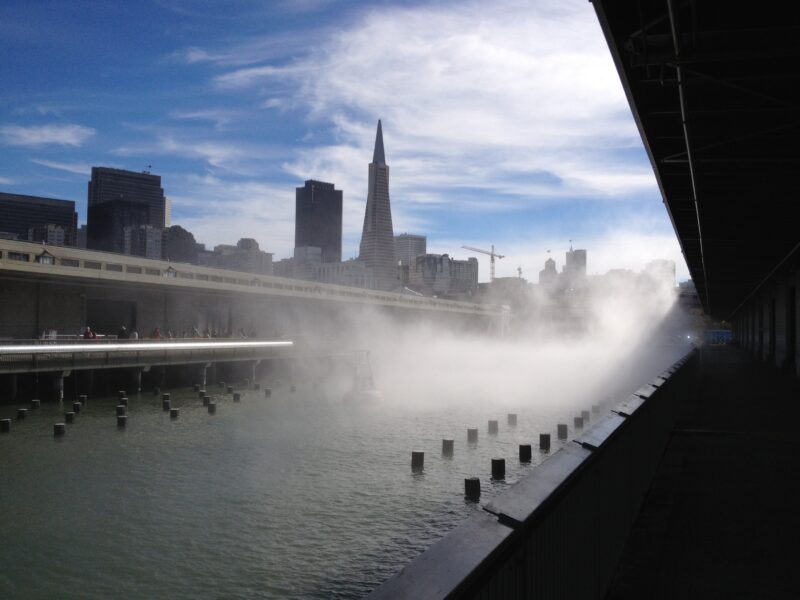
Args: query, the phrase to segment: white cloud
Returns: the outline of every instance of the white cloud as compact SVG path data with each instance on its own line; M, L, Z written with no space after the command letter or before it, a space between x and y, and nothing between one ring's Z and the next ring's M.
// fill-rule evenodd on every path
M269 79L274 78L290 76L298 76L313 70L313 67L277 67L268 65L257 67L249 67L236 70L217 76L214 80L216 85L222 88L239 89L248 87Z
M11 179L6 177L0 177L0 184L5 185L10 185L14 183L15 182Z
M259 169L263 169L263 161L275 152L267 147L230 141L209 139L208 137L198 138L171 132L166 132L158 135L154 142L135 145L121 146L111 151L116 156L145 156L162 155L200 160L205 167L222 170L239 175L254 175Z
M34 163L50 168L77 174L89 176L91 175L91 165L88 163L69 163L40 159L29 159Z
M214 123L215 129L219 130L223 129L239 114L235 111L224 109L199 109L195 110L177 110L170 112L170 117L177 120L202 121L209 121Z
M354 20L353 25L319 38L308 53L287 64L261 64L235 69L214 77L215 86L262 95L257 105L268 108L283 105L304 106L312 119L332 123L339 151L326 147L308 149L286 164L290 173L307 172L312 165L350 180L352 167L337 160L358 150L368 158L376 119L384 118L388 159L398 173L403 166L410 167L394 182L400 194L418 195L420 186L445 191L467 184L491 192L524 197L529 201L566 195L603 198L630 197L648 189L655 194L655 179L642 151L632 160L616 153L642 147L613 64L591 7L580 1L532 6L511 1L497 4L488 12L483 3L372 9ZM534 171L549 175L547 180L532 186L528 181L518 182Z
M256 238L263 251L277 253L276 258L291 256L294 244L294 188L268 184L255 181L230 181L210 175L181 177L173 174L170 178L178 192L169 194L173 209L173 221L192 232L198 242L206 244L210 248L218 244L234 244L242 237Z
M11 125L0 127L0 139L8 145L23 146L37 146L51 144L69 146L79 146L96 133L94 129L74 124L64 125L47 125L23 127Z

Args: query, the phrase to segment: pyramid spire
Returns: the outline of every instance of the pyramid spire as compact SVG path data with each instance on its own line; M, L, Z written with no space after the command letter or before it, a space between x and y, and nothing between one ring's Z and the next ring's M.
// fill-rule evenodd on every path
M358 259L373 273L375 289L391 290L398 286L397 267L389 192L389 167L385 162L381 121L378 123L373 160L368 167L368 195Z
M377 130L373 158L373 163L378 164L385 164L385 158L383 141L381 120L378 121Z

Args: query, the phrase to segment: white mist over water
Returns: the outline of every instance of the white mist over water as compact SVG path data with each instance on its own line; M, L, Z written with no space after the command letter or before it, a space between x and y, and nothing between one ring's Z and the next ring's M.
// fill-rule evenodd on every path
M56 597L77 589L85 598L222 597L304 598L359 598L384 581L463 520L528 473L548 455L535 450L532 464L517 461L518 444L535 442L539 433L555 433L556 423L568 423L571 438L578 434L570 417L607 398L620 399L666 367L683 350L674 338L678 327L673 292L639 278L626 283L595 285L564 298L538 298L525 319L513 321L508 332L479 330L471 318L435 315L420 323L418 314L389 317L370 310L356 313L351 322L339 322L340 336L327 345L349 359L349 349L370 348L376 383L384 392L384 401L375 405L346 405L341 398L353 375L347 360L307 359L291 379L280 369L260 381L274 388L271 399L250 389L237 404L214 384L208 386L217 397L217 413L210 416L191 388L170 390L181 417L174 421L161 409L159 396L131 394L128 426L122 431L115 426L115 398L92 398L63 438L53 440L52 423L63 415L63 407L48 403L0 438L0 508L18 517L6 522L0 547L0 597ZM464 501L463 480L474 475L481 478L481 503ZM488 476L491 458L506 457L506 480L494 481ZM425 451L424 472L410 471L410 451ZM455 439L453 457L441 456L441 439ZM479 427L479 443L467 444L466 427ZM487 433L487 419L500 421L497 435ZM13 416L16 406L0 406L0 416ZM506 412L518 413L518 425L507 424ZM552 436L552 452L566 443ZM310 320L316 326L326 321L322 313ZM324 336L308 327L309 338Z
M362 310L353 328L360 336L343 340L341 347L370 348L377 387L386 392L387 402L397 402L409 409L436 406L509 408L581 410L642 383L669 365L685 348L683 320L676 305L675 289L648 276L597 279L588 283L585 288L559 296L540 289L528 299L524 317L512 317L509 332L501 333L499 324L483 331L461 327L448 315L405 323Z

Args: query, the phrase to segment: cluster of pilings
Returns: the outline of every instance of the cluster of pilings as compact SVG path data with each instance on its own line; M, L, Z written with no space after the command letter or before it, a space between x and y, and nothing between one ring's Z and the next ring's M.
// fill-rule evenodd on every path
M592 418L600 414L602 405L596 404L589 410L583 410L573 418L573 431L578 432L588 425ZM481 493L480 477L469 477L464 479L464 489L466 498L473 501L479 500ZM491 479L495 481L501 481L505 479L506 459L501 457L491 459ZM418 473L424 470L425 451L412 451L411 460L412 472ZM532 462L532 452L533 444L519 444L518 451L518 461L523 464ZM454 456L455 443L454 439L442 439L441 457L450 458ZM551 433L539 433L538 449L543 453L548 453L551 448ZM568 423L558 423L556 429L556 435L559 441L566 441L568 437ZM474 446L478 444L478 428L467 428L467 445ZM490 435L498 435L499 429L498 420L488 420L486 432ZM511 427L517 426L517 413L507 413L507 424Z
M88 394L82 394L77 401L73 402L70 409L64 412L62 421L54 423L53 428L54 437L58 438L64 436L67 430L67 424L73 424L88 402ZM128 411L129 405L129 398L126 390L118 390L115 410L116 424L118 428L123 429L127 426L129 417ZM171 419L178 419L180 415L180 408L172 406L170 393L161 393L160 387L154 387L152 394L156 396L161 395L162 410L169 413ZM217 397L212 397L201 384L195 384L194 388L203 404L207 409L208 414L216 414L217 408ZM17 408L17 421L28 419L29 411L38 411L41 407L41 400L37 398L30 401L29 408ZM234 391L234 386L226 384L220 380L219 387L223 389L222 396L229 395L235 404L241 402L243 391ZM12 418L1 418L0 423L0 433L11 433ZM242 383L242 387L246 390L251 388L249 379L245 379ZM273 394L271 388L264 388L264 394L267 399ZM252 390L257 391L261 389L261 385L257 383L252 383Z
M278 376L287 376L290 380L293 367L291 361L282 359L262 359L264 360L191 364L156 365L149 367L129 367L22 373L0 373L0 405L16 403L27 398L40 398L44 401L77 401L79 393L88 394L95 398L110 396L118 389L124 388L134 392L141 392L155 387L177 389L191 385L195 381L202 381L204 386L220 379L239 381L246 377L251 381L258 379L268 379Z

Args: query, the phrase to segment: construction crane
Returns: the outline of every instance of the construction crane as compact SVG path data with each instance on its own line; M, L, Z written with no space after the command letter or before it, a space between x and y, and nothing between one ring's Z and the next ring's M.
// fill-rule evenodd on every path
M495 277L495 258L501 259L506 256L495 253L495 248L493 244L490 251L464 245L461 247L464 249L489 255L490 257L490 281L494 281Z

